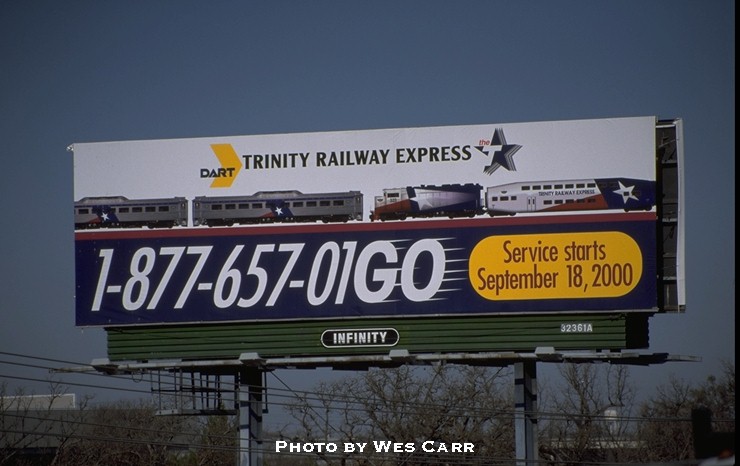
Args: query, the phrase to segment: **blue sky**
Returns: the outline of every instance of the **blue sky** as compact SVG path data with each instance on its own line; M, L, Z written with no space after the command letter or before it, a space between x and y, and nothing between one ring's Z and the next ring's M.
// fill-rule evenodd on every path
M702 363L678 363L634 369L636 378L647 385L666 382L671 375L697 381L720 371L720 360L734 362L735 342L735 71L735 7L733 1L529 1L214 1L71 2L0 0L0 126L3 210L0 273L0 351L87 363L106 354L104 331L78 328L74 324L73 163L67 145L86 142L563 120L653 115L684 120L685 149L687 302L686 314L657 315L650 322L650 351L699 356ZM21 368L7 365L0 374L20 373Z

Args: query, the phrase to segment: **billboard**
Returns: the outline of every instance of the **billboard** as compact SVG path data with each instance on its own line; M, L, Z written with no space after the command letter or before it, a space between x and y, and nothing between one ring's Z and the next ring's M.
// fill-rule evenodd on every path
M74 144L76 323L81 326L114 326L325 319L537 314L658 310L656 187L656 119L652 117L480 125Z

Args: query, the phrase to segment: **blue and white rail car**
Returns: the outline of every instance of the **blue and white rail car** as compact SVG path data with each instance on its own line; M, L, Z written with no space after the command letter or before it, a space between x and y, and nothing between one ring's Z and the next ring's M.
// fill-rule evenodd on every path
M180 197L153 199L129 199L123 196L108 196L104 197L85 197L76 202L74 206L75 229L151 227L152 228L170 228L174 226L188 226L188 202L186 198Z
M620 209L625 211L640 210L650 210L656 205L656 185L655 181L626 178L603 178L596 179L561 180L557 181L533 181L512 183L487 188L485 198L486 208L489 215L514 215L518 213L537 212L547 212Z
M379 220L402 220L408 217L416 218L431 217L473 217L483 212L482 205L482 185L469 183L467 184L453 184L409 186L401 188L389 188L383 189L383 195L375 197L373 210L370 217L372 221Z
M305 194L295 190L289 191L272 191L258 192L253 195L216 197L200 196L193 199L193 226L205 225L210 226L227 226L235 224L250 224L284 222L344 222L362 219L363 203L363 194L357 191Z

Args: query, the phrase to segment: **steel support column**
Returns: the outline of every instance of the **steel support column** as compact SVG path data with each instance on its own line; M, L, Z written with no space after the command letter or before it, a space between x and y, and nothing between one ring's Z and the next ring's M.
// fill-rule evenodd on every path
M238 400L239 434L238 466L262 466L263 451L262 432L263 394L264 390L263 383L263 373L259 368L250 367L239 370Z
M516 466L536 466L538 459L537 424L537 400L536 361L526 361L514 363L515 377L515 422Z

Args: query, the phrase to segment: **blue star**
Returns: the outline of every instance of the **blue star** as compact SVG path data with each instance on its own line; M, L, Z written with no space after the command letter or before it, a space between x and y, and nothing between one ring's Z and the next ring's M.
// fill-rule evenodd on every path
M484 168L484 172L489 175L496 171L499 167L503 167L510 171L516 171L513 156L523 146L514 144L507 144L502 128L496 128L493 135L490 145L486 146L476 146L479 151L489 156L489 151L497 147L501 148L494 151L491 164Z

